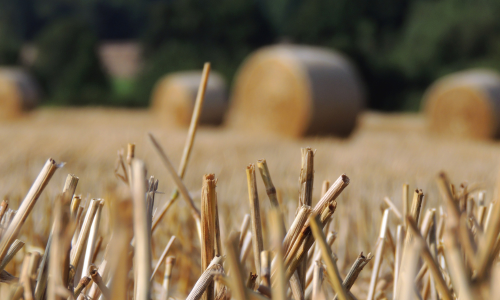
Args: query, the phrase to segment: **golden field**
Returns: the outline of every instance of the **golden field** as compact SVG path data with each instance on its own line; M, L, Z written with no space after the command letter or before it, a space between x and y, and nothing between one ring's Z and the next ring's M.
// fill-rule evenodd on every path
M200 128L195 139L193 151L184 180L199 208L202 175L215 172L223 239L231 230L238 230L245 214L250 213L245 166L263 158L267 160L273 181L283 200L283 205L288 213L287 226L292 222L297 205L301 159L300 147L315 148L313 206L319 198L323 180L335 181L344 172L351 180L349 185L337 200L338 206L330 229L338 233L332 252L337 254L341 275L346 273L359 252L374 252L382 215L381 206L386 195L401 209L402 185L407 182L411 189L423 189L425 206L422 210L442 204L436 184L436 175L444 170L457 187L462 181L486 191L486 204L490 203L497 185L500 146L497 142L451 140L434 136L427 131L425 119L418 115L393 115L366 113L360 119L356 131L347 139L328 137L311 137L295 140L273 136L245 135L223 128ZM67 164L57 171L40 198L22 230L20 239L29 241L20 253L17 263L12 263L5 269L15 274L24 251L43 251L51 224L51 209L54 198L61 191L68 172L80 178L76 192L84 199L99 198L113 202L122 183L113 173L118 151L133 142L136 146L136 157L145 161L149 174L160 180L158 190L165 194L156 194L155 207L161 207L170 197L175 185L148 140L147 133L153 132L176 167L182 154L187 128L169 128L149 112L98 108L75 109L43 108L15 121L0 123L0 196L9 199L9 208L16 208L33 182L48 157ZM153 237L153 263L157 260L172 234L178 238L170 255L178 256L174 273L175 294L180 299L187 294L200 274L200 251L195 226L185 202L181 197L167 214ZM266 213L270 206L261 178L258 173L257 182L266 238ZM105 240L109 237L109 206L105 205L100 231ZM358 282L352 289L354 294L364 294L366 288ZM368 280L372 266L369 264L358 280ZM390 267L382 265L381 274L387 273ZM152 289L159 289L160 275ZM391 225L397 222L391 215Z

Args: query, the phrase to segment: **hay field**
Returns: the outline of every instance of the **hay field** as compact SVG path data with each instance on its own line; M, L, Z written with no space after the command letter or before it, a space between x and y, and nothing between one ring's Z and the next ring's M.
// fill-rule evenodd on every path
M500 146L495 142L471 142L438 138L427 134L424 119L415 115L382 115L368 112L361 119L357 129L349 139L338 139L330 137L312 137L300 140L244 135L221 128L201 128L196 137L193 151L184 180L199 208L202 175L215 172L223 236L234 230L238 230L245 213L250 213L245 167L261 158L266 158L275 185L281 193L284 205L288 210L288 224L292 221L297 204L301 159L300 148L309 146L317 150L315 157L315 182L313 194L313 205L319 198L322 180L328 179L333 182L344 172L352 181L341 196L331 229L339 232L334 248L339 258L338 264L342 274L346 272L360 251L373 252L382 214L380 208L384 196L388 196L401 208L402 183L410 183L410 189L420 188L424 191L426 205L441 203L434 179L440 170L446 171L455 185L464 182L480 184L486 191L486 203L490 203L497 180ZM160 206L166 201L175 186L147 138L147 132L152 132L158 139L173 162L178 163L181 156L187 129L162 128L162 123L146 111L98 109L75 109L43 108L19 120L0 124L0 196L10 199L10 207L16 208L48 157L67 164L55 174L22 230L21 239L29 240L42 251L50 228L50 210L53 199L61 191L66 175L71 172L80 178L76 193L81 193L83 198L103 198L112 201L122 183L113 174L118 149L126 148L128 142L136 143L136 157L145 160L149 174L159 179L159 190L165 193L157 195L155 206ZM174 273L174 280L180 277L179 271L188 268L193 272L187 280L179 281L175 291L175 295L186 295L200 274L200 257L195 227L185 201L179 199L153 236L154 249L153 261L157 260L171 235L176 234L179 242L171 253L179 258ZM270 206L260 176L257 180L263 217ZM101 234L106 238L108 217L104 217L100 227ZM19 269L12 262L6 270ZM368 271L361 277L370 277ZM107 215L108 205L102 214ZM267 225L264 217L264 233Z

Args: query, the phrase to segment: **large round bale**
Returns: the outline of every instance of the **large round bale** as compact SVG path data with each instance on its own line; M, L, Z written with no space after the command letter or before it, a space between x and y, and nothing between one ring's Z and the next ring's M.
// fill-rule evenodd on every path
M37 85L31 76L26 72L21 69L15 68L0 68L0 120L14 118L20 116L24 112L35 107L38 102L39 92Z
M363 86L353 66L345 57L333 51L315 47L294 45L280 45L262 48L248 58L240 68L235 80L227 122L228 126L239 129L246 129L255 132L262 132L275 133L287 136L301 136L307 134L333 134L343 136L348 135L355 126L357 117L364 107L365 97Z
M163 119L171 123L182 126L188 126L190 122L202 75L201 71L187 71L169 74L163 77L157 82L153 90L151 102L152 102L152 109ZM204 102L199 122L200 124L219 125L222 121L227 105L227 86L222 76L211 70L205 93Z
M427 90L424 96L424 109L427 115L430 129L433 133L451 137L462 137L476 139L485 139L498 137L500 134L500 75L494 71L481 69L473 69L449 75L440 79Z

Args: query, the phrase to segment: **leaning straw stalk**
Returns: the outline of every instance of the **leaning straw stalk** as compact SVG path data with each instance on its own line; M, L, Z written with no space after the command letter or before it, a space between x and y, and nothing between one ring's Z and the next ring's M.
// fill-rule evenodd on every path
M59 166L53 159L48 159L41 171L22 202L14 218L5 232L4 232L0 241L0 261L2 261L6 255L11 245L16 238L20 230L37 201L40 195L50 180L52 176Z
M187 137L178 171L180 179L183 179L192 150L197 129L204 101L206 88L210 72L210 63L205 63L203 69L202 76L196 99ZM177 188L172 194L171 198L160 210L152 225L152 231L154 231L158 225L161 220L174 202L178 198L179 194Z
M167 244L158 261L152 273L151 278L150 280L152 281L159 268L167 256L173 243L176 239L176 237L174 236L172 236Z
M149 133L149 137L160 157L163 163L167 169L174 180L177 187L181 194L184 198L191 209L192 214L196 222L197 227L199 235L201 241L201 215L200 211L196 207L192 199L190 194L182 180L176 172L171 162L165 153L163 149L151 133Z
M326 266L327 273L331 283L334 290L337 294L340 300L349 300L347 292L342 284L336 262L334 261L331 250L328 245L322 229L321 222L318 216L311 215L310 220L311 230L321 251L323 260L325 262Z
M431 272L436 283L437 288L442 299L447 300L452 300L453 298L441 274L439 267L435 261L426 243L424 237L420 233L415 222L408 216L407 221L410 230L412 231L415 242L418 248L422 250L421 254L428 268Z

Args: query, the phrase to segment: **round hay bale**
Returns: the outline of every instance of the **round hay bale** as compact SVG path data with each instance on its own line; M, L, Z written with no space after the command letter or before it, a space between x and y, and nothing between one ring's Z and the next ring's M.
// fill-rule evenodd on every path
M363 86L354 68L348 60L338 53L325 49L307 46L291 45L278 45L262 48L247 58L239 70L235 80L227 122L228 126L239 129L246 129L256 132L276 133L288 136L301 136L307 134L332 134L344 136L348 135L355 126L357 117L364 107L365 98Z
M494 71L479 69L473 69L449 75L440 79L429 88L425 93L423 103L431 132L445 136L478 139L485 139L498 137L500 133L500 75Z
M38 88L34 80L28 73L21 69L15 68L0 68L0 120L14 118L19 116L24 112L35 107L38 102L39 94Z
M184 72L178 72L167 75L159 79L153 90L151 102L152 102L152 109L166 121L182 126L189 126L196 98L202 75L202 71L188 71ZM209 77L207 84L203 106L199 121L200 124L219 125L222 121L227 105L227 89L225 81L218 73L211 71Z

